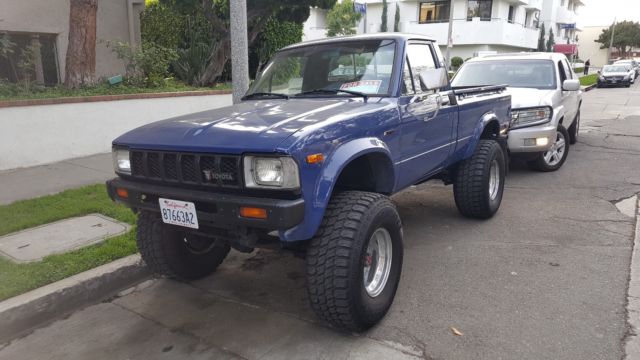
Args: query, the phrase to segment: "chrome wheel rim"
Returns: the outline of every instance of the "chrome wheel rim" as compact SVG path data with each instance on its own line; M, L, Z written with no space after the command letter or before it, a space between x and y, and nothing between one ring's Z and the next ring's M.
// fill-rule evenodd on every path
M384 228L378 228L372 235L369 241L364 259L363 278L364 287L368 295L372 297L377 297L385 288L390 272L392 260L392 243L390 233Z
M556 141L548 151L543 154L544 161L550 166L554 166L558 164L562 159L564 155L566 148L566 140L563 134L559 130L557 133L557 137Z
M495 200L497 196L500 184L499 169L498 161L494 159L491 164L489 178L489 196L491 200Z

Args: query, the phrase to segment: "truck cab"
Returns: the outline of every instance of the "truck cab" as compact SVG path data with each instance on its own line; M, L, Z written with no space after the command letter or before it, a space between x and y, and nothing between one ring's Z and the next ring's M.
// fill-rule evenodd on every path
M138 246L144 260L157 273L189 281L212 274L231 249L248 252L261 247L281 247L305 254L309 301L318 316L339 328L361 332L377 323L390 308L400 279L403 252L401 219L389 196L415 184L435 179L454 185L455 204L464 216L486 219L493 216L500 206L505 180L511 100L502 86L453 90L449 84L443 59L435 40L419 35L393 33L334 38L296 44L282 49L265 65L240 104L152 123L124 134L113 141L114 165L117 177L107 182L110 197L138 212Z

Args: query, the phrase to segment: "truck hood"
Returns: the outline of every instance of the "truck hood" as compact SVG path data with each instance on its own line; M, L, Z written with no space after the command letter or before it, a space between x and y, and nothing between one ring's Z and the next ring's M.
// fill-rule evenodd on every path
M552 100L555 90L549 89L521 88L508 87L506 92L512 97L512 108L515 109L540 106L552 106Z
M311 99L303 99L246 101L235 105L182 116L149 124L130 131L113 141L114 145L128 146L132 148L179 151L236 153L253 152L270 152L277 151L278 145L294 133L304 128L338 115L345 116L355 115L370 111L382 105L371 100L367 103L359 99L350 98L342 99L333 98Z

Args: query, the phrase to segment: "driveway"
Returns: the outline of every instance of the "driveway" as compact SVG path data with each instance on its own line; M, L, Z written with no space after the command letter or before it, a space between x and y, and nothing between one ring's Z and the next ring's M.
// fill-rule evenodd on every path
M455 208L451 188L434 183L417 186L394 197L404 221L405 259L401 282L393 307L381 324L363 335L337 333L318 322L309 309L304 286L304 262L288 253L263 250L250 254L233 253L214 276L192 283L181 283L164 279L151 280L108 301L81 310L0 348L0 359L206 359L244 358L249 359L336 359L349 358L390 359L413 358L440 359L621 359L624 355L624 343L629 334L626 306L635 219L618 211L615 203L640 192L640 88L637 84L630 89L597 89L585 94L582 109L582 131L579 143L571 148L567 163L556 173L536 173L517 163L512 167L500 212L488 222L462 218ZM453 335L452 326L463 334Z

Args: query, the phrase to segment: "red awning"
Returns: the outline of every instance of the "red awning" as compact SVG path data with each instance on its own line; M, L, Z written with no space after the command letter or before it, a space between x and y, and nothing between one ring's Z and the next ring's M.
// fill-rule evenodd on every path
M577 53L577 44L555 44L553 48L555 52L562 53L566 55L578 54Z

